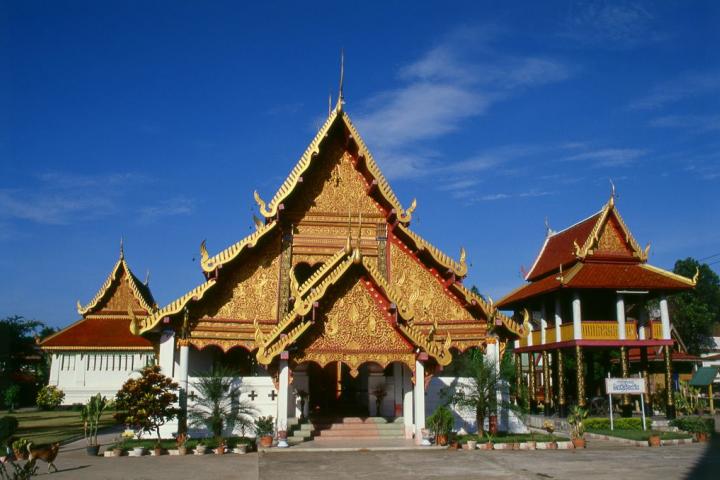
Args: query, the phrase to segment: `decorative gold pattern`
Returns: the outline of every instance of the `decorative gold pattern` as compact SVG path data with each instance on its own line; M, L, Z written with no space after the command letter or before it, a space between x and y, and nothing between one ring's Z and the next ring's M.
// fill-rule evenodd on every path
M271 222L259 228L254 232L248 236L212 257L208 257L204 240L201 246L201 264L203 271L209 273L236 258L242 252L246 249L252 248L257 244L260 239L271 231L276 227L277 222ZM203 249L205 252L203 255Z
M576 354L576 374L577 396L578 406L585 407L586 403L585 388L584 359L583 351L581 346L577 345L575 346Z
M140 288L137 284L138 280L135 278L125 260L123 252L107 278L92 300L84 306L77 302L77 310L80 315L85 315L98 308L100 304L106 297L117 280L118 282L121 298L115 299L111 298L107 301L112 302L112 307L105 306L105 309L115 310L124 312L127 308L129 302L131 301L145 311L151 311L158 307L148 304L140 290ZM130 296L127 295L125 289L129 289Z
M556 349L557 369L557 381L558 379L557 389L558 403L561 407L565 405L566 401L565 396L565 384L564 386L565 378L563 357L563 353L562 349Z
M458 277L463 278L467 273L466 256L463 249L461 249L460 257L460 261L457 262L430 243L404 225L401 224L395 227L412 240L415 248L420 251L425 251L429 253L437 263L447 268Z

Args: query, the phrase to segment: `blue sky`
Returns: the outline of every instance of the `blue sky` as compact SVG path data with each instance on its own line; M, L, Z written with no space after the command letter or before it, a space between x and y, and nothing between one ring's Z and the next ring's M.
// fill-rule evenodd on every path
M214 1L0 1L0 302L0 315L21 314L59 327L76 319L75 300L89 301L117 259L119 239L124 236L127 259L139 278L151 271L151 287L159 303L166 304L203 280L196 258L203 238L214 253L251 232L254 188L269 198L296 162L327 113L328 92L337 93L339 50L345 48L345 106L404 205L418 198L413 228L454 257L464 245L471 265L468 281L496 299L522 283L520 268L530 266L545 236L545 217L553 229L561 229L599 210L610 194L609 177L617 184L619 209L640 243L652 242L650 262L666 268L685 256L701 258L720 253L719 205L720 159L720 5L716 2L413 2L289 2L264 5Z

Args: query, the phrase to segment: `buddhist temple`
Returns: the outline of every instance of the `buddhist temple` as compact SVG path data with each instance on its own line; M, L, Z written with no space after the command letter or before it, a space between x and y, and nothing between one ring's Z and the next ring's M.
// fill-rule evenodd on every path
M253 193L260 214L254 218L255 232L212 255L209 242L200 245L202 283L160 309L129 308L134 318L131 328L140 343L159 338L159 363L165 374L175 377L193 402L193 377L219 363L237 369L248 399L264 415L273 415L281 432L302 417L382 416L400 422L400 435L419 441L426 414L426 388L460 352L478 347L497 361L507 342L519 338L524 327L497 310L496 306L462 285L467 272L466 254L461 248L457 259L445 254L410 228L417 202L402 206L346 112L341 98L276 193L267 202L259 192Z
M605 377L607 372L588 372L594 358L609 368L613 355L619 355L620 373L624 378L632 374L648 377L648 352L654 358L662 351L664 380L658 387L664 389L667 418L674 418L675 413L672 383L672 353L674 344L667 298L671 294L693 288L698 278L689 279L648 264L649 243L645 249L640 247L618 212L614 193L600 211L568 228L558 232L548 231L544 244L526 277L527 283L500 300L497 305L503 310L514 310L518 318L524 314L528 335L515 341L519 382L526 381L532 408L536 411L541 404L547 415L557 408L562 416L570 402L585 406L593 396L603 393L597 380L591 385L592 393L585 387L590 380ZM629 395L622 397L623 414L630 415L632 408ZM630 372L629 351L640 358L635 372ZM566 355L574 356L574 375L566 371Z
M65 392L64 404L83 403L91 396L99 392L108 397L113 397L123 384L134 371L156 360L152 339L133 335L130 331L131 316L127 308L132 310L133 315L146 316L157 307L147 284L140 281L131 271L125 259L124 250L121 242L120 255L106 280L91 301L83 307L78 301L77 310L81 319L40 342L40 347L50 353L51 365L49 384L56 386Z

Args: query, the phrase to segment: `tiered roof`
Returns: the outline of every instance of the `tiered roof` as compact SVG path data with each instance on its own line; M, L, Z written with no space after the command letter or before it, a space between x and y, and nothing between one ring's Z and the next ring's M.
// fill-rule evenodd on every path
M232 269L260 252L265 239L277 238L283 212L303 183L303 178L323 148L324 142L335 129L342 128L349 144L356 147L353 165L362 176L367 194L373 199L388 223L388 236L401 243L428 271L437 272L437 280L451 297L468 310L517 336L522 332L522 326L497 311L496 307L463 287L462 280L467 273L465 253L462 249L458 261L445 254L410 229L409 224L416 205L414 200L408 209L402 207L340 103L332 112L298 162L271 200L266 203L256 191L254 197L265 220L257 222L255 232L214 256L209 255L204 242L201 246L201 266L207 280L191 291L145 318L138 318L132 329L139 334L150 332L161 324L177 320L188 309L208 296ZM351 249L348 237L348 246L327 259L315 273L301 285L294 284L294 276L290 277L292 288L290 309L284 317L276 320L244 318L198 318L188 334L189 339L213 340L214 344L226 349L239 345L257 351L258 360L266 364L290 344L299 339L312 323L305 318L313 307L337 281L354 271L369 279L393 310L398 318L395 328L406 338L426 351L441 364L448 362L453 339L443 325L413 326L413 311L408 306L408 299L403 298L368 259L362 256L360 245ZM465 330L481 330L479 325L468 325Z
M83 307L78 300L77 309L82 318L68 327L44 339L40 344L43 349L50 350L152 350L152 343L145 338L133 335L130 330L132 316L146 318L152 310L157 308L148 285L140 281L133 273L126 262L123 249L121 244L120 256L106 280L91 301Z
M639 245L617 211L614 195L599 212L559 232L549 232L541 250L526 277L529 283L520 287L503 298L498 304L499 308L508 309L513 308L530 299L565 288L588 289L625 289L667 291L687 290L693 287L696 281L647 264L649 245L643 250Z

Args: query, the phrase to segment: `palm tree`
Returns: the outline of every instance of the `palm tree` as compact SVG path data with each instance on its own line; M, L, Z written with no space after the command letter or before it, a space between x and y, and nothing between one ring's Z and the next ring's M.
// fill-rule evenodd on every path
M467 377L467 383L456 385L455 390L450 396L450 402L464 410L471 411L475 414L478 431L481 435L484 431L484 419L497 411L498 403L497 397L498 385L501 378L493 362L485 358L481 350L471 351L463 372Z
M257 410L248 402L240 399L242 391L239 382L235 382L235 372L223 367L218 366L213 368L209 374L199 377L197 381L193 383L193 387L197 391L198 397L193 406L189 409L188 416L191 425L195 427L206 427L216 438L220 438L225 430L233 431L236 427L240 427L243 431L253 425L253 421L257 414Z

